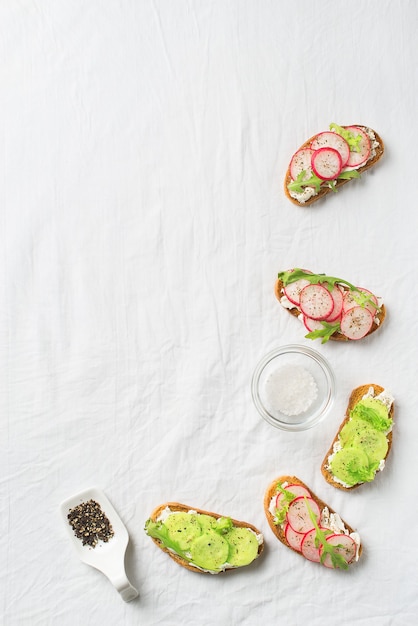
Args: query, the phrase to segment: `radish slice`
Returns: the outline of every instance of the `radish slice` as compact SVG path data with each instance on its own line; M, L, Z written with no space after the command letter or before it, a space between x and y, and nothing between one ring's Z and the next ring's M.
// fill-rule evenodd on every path
M369 138L365 131L358 127L354 126L349 126L345 128L356 136L360 134L361 136L361 140L359 143L359 152L351 151L346 166L355 168L367 161L370 155L371 149L370 139Z
M323 147L330 147L338 151L341 157L342 163L342 167L345 166L349 158L350 152L350 148L346 140L342 136L337 133L329 131L325 131L318 134L315 138L311 143L311 149L316 150Z
M341 319L340 326L341 331L348 339L357 340L362 338L367 335L371 328L373 323L373 315L366 308L359 306L355 306L344 313Z
M331 290L330 293L334 303L333 309L330 315L326 319L325 321L330 322L334 322L338 320L341 316L343 309L343 293L340 287L335 284Z
M305 496L310 497L311 495L309 491L303 486L298 484L291 484L285 488L286 491L290 491L295 497ZM276 508L280 508L282 502L285 496L282 492L279 492L276 499Z
M289 301L295 305L299 305L299 298L301 290L306 286L310 284L308 280L302 278L284 287L284 292Z
M287 523L284 530L286 540L291 547L296 550L300 552L301 550L301 545L302 541L305 536L305 533L298 533L293 530L289 523Z
M319 320L327 318L332 313L334 306L334 301L328 289L319 284L309 284L308 286L304 287L300 293L300 308L303 314L314 320Z
M317 529L313 528L305 534L301 543L301 551L304 557L311 561L320 562L320 551L319 547L315 547L315 542L316 530Z
M302 148L295 153L292 158L290 163L289 170L291 178L295 180L302 171L306 171L306 179L310 178L312 174L311 159L314 151L309 148Z
M376 306L374 306L371 303L365 304L364 308L368 310L374 315L378 307L378 302L377 297L373 293L368 290L364 288L359 287L358 289L363 293L369 297ZM345 312L354 307L360 305L356 301L352 291L348 291L344 293L343 304L343 311Z
M327 543L337 547L336 552L342 556L343 556L347 563L349 564L355 559L357 548L355 541L349 535L341 534L335 534L327 537ZM327 567L334 568L331 558L329 554L327 554L324 559L323 564ZM319 551L322 556L323 548L322 545Z
M340 153L333 148L320 148L313 153L311 161L313 172L320 178L324 180L332 180L338 177L342 169L342 161Z
M305 315L303 315L303 322L306 328L309 332L312 332L316 330L322 330L324 327L321 321L319 320L315 320Z
M304 533L312 529L312 522L309 513L308 505L316 517L319 524L320 510L318 505L312 498L308 498L301 496L292 501L287 512L287 521L295 532Z

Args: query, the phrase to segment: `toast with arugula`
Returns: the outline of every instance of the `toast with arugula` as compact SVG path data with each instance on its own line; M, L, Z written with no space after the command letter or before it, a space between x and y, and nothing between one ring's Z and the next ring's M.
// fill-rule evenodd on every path
M319 498L297 477L285 475L274 480L265 492L264 501L265 514L270 527L277 539L287 547L307 559L332 569L347 569L358 560L362 552L360 537L338 514Z
M366 126L358 125L342 126L332 123L328 131L321 132L313 136L300 147L292 157L287 170L284 183L285 194L291 202L299 206L307 206L319 200L330 193L335 193L346 183L359 177L378 162L384 153L384 144L377 132Z
M356 286L343 279L322 274L315 274L305 269L295 268L290 270L279 273L275 286L275 294L281 305L293 316L300 320L309 333L304 337L311 339L321 338L322 344L329 340L340 341L359 340L371 334L380 328L385 319L386 313L385 307L373 293L367 289Z

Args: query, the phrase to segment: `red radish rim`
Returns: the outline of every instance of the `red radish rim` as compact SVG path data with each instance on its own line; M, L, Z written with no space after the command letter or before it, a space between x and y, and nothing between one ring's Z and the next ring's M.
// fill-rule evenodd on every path
M324 131L317 134L310 144L311 149L316 150L322 147L330 147L336 149L339 153L341 157L342 163L342 168L346 165L349 159L350 153L350 148L348 142L339 134L333 131ZM327 138L322 144L321 140L326 134ZM340 148L336 147L336 144L339 144ZM328 144L328 138L331 141Z
M290 504L286 516L287 523L289 523L293 531L300 533L302 532L304 533L308 531L301 531L296 529L292 524L291 520L289 518L289 514L291 513L291 509L297 502L304 501L306 504L306 500L311 501L308 503L317 519L319 522L320 516L320 509L318 505L315 500L311 497L306 499L306 496L302 496L295 498ZM309 512L308 515L309 517ZM308 522L308 518L307 519Z
M329 147L324 147L315 150L312 156L311 161L312 169L316 176L325 181L333 180L338 177L342 170L342 161L340 153L336 149ZM321 173L316 164L317 160L325 156L326 152L329 156L337 160L339 168L333 172L332 175L326 176L324 174L324 169Z
M292 156L289 167L289 172L292 180L295 180L300 173L305 170L309 176L311 168L311 161L312 155L314 151L310 148L301 148ZM307 166L303 167L300 163L297 162L298 158L304 160L305 154L307 161Z
M311 283L302 289L299 295L299 306L302 313L313 320L324 320L331 314L334 308L334 301L330 293L326 287L317 283ZM323 300L323 307L317 314L313 314L313 310L321 304L313 302L319 294ZM326 308L324 301L328 301L328 305ZM307 297L308 290L310 295ZM307 305L310 301L310 306ZM304 301L306 296L306 302Z
M349 339L355 341L364 338L369 332L372 327L373 323L373 314L369 310L365 308L360 306L350 308L347 312L346 311L343 315L341 319L340 328L341 333ZM364 322L364 327L361 335L355 336L355 332L350 333L348 332L351 325L347 328L345 328L345 323L348 319L348 317L353 317L355 309L357 314L363 316L362 326Z
M363 139L366 143L366 148L365 155L360 161L354 156L360 154L354 151L350 151L350 155L348 160L345 166L356 168L364 164L369 158L371 151L371 144L370 139L366 132L361 128L357 126L348 126L344 128L351 132L361 135ZM354 159L354 162L351 160Z
M336 283L333 288L330 292L332 298L334 302L334 307L331 313L324 321L331 322L337 321L341 317L343 309L343 302L344 298L342 289ZM340 295L336 296L336 291Z

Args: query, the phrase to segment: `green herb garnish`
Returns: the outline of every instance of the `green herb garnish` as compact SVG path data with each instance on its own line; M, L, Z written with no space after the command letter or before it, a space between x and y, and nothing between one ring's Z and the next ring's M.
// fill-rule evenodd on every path
M289 508L290 504L297 496L291 492L282 487L282 486L279 482L277 485L277 491L280 491L284 496L280 503L281 507L276 507L275 513L274 524L278 525L282 524L285 520L287 512Z
M308 509L309 515L316 531L314 542L315 548L322 548L320 559L322 565L327 555L329 555L334 568L338 568L344 570L348 569L348 563L344 557L336 549L343 547L342 544L332 545L327 542L327 536L334 533L329 530L324 530L320 529L317 523L315 515L305 497L306 504Z
M155 522L149 518L145 524L145 532L151 537L157 539L162 542L165 547L172 550L181 557L188 561L191 561L190 555L189 555L182 549L178 543L169 536L169 532L167 528L162 521Z
M324 181L318 177L314 173L308 178L306 178L307 173L306 170L302 170L294 181L288 184L288 190L298 193L303 193L305 187L314 187L316 192L318 193L321 185Z
M321 344L326 343L332 335L340 330L340 326L339 322L333 323L333 324L322 320L321 323L323 327L322 329L317 329L308 333L304 338L313 339L322 338Z
M362 139L362 135L360 134L355 135L353 132L346 129L334 123L331 123L329 129L333 130L344 138L350 147L350 151L356 152L360 152L361 148L360 144Z
M300 268L296 268L294 269L278 273L278 277L283 283L286 286L302 278L314 284L320 284L327 288L330 292L336 283L344 285L352 292L353 297L358 305L363 307L367 304L371 304L378 312L380 309L372 299L372 298L362 291L359 288L345 280L337 277L328 276L324 274L312 274Z
M375 429L382 432L388 431L392 425L393 421L391 417L385 417L380 414L375 410L369 406L367 407L361 404L360 401L350 412L350 417L356 419L360 419L368 423Z

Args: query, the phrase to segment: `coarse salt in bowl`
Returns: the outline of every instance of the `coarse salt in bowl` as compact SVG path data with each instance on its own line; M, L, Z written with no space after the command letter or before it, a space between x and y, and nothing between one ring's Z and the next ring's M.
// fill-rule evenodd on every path
M335 391L335 379L329 363L320 353L310 348L299 345L287 345L274 350L261 359L254 372L251 385L252 395L255 406L263 418L272 425L283 430L294 431L306 430L316 425L324 418L332 404Z

